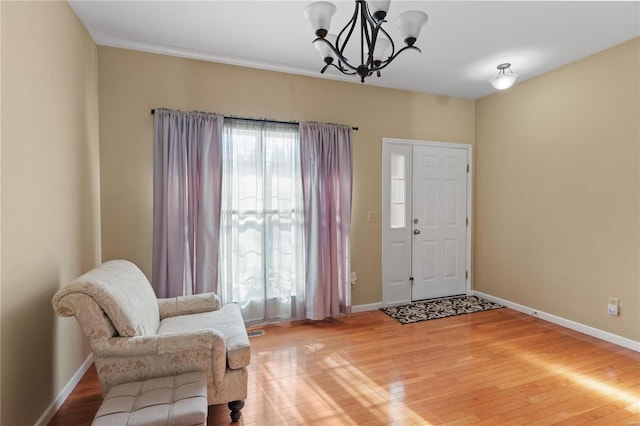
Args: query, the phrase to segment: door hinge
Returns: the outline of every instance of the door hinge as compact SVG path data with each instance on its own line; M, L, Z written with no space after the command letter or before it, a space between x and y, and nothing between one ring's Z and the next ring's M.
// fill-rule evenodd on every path
M410 282L413 286L414 281L414 277L409 277Z
M469 219L467 216L466 221L466 226L469 226Z
M467 171L466 169L467 173L470 171L470 166L471 165L467 164Z
M465 271L465 278L467 281L468 277L468 271Z

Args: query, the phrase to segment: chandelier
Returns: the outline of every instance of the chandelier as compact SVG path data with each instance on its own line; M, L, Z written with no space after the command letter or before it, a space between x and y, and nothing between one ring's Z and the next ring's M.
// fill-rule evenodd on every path
M322 74L331 66L347 75L358 75L363 83L365 78L375 74L380 77L380 71L386 67L402 52L409 49L421 52L419 48L414 45L421 30L428 20L427 14L421 11L408 11L398 16L396 23L401 32L405 45L396 52L394 42L382 25L388 21L385 20L390 4L390 0L376 1L355 0L355 9L351 18L337 35L329 33L331 19L336 11L335 5L326 1L320 1L309 4L304 10L304 14L311 24L317 37L313 43L320 52L325 63L321 70ZM358 20L360 33L360 61L358 65L345 57L344 52L357 26Z

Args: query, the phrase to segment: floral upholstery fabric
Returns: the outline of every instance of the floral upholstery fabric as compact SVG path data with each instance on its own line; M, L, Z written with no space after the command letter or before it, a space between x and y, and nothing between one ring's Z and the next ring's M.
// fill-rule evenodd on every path
M95 301L90 296L80 293L72 293L58 300L57 309L58 314L64 316L71 316L75 315L89 341L96 341L105 340L118 335L117 332L109 319L105 313Z
M158 330L159 335L166 335L211 327L219 332L223 336L227 354L227 359L228 367L232 369L242 368L249 365L250 359L250 346L247 334L242 332L244 329L244 324L239 306L235 304L228 304L223 306L220 310L192 315L186 315L163 319Z
M220 306L220 299L213 293L169 299L157 299L144 275L135 265L125 261L110 261L75 280L70 286L60 289L52 301L55 311L61 316L75 316L90 341L103 395L114 385L202 370L207 375L208 405L245 399L247 394L247 366L250 361L249 341L239 308L235 304ZM155 321L146 317L155 311ZM149 306L149 299L155 304L155 310ZM143 310L142 318L135 316Z
M108 316L120 336L138 336L155 334L159 325L159 310L156 297L145 275L133 263L122 260L114 260L102 264L73 281L69 286L62 289L55 295L53 302L55 306L66 295L74 293L81 293L91 297Z
M159 312L161 320L168 317L212 311L220 309L221 305L220 298L214 293L205 293L191 296L184 296L162 299L157 299L159 308Z

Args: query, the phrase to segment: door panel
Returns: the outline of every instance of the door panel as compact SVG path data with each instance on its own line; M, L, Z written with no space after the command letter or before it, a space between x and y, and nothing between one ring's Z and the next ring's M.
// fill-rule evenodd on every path
M412 289L412 301L466 293L466 250L467 150L455 148L413 145L412 234L412 274L414 278Z

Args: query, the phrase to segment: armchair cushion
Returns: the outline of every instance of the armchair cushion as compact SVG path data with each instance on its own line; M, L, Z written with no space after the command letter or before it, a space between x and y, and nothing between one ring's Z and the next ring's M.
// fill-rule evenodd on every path
M66 296L75 293L85 294L93 298L107 315L120 336L130 337L135 336L154 335L158 329L160 317L157 299L145 275L133 263L122 260L114 260L102 264L76 279L68 286L62 289L54 296L53 304L56 308L60 300ZM70 311L67 315L73 315ZM64 312L59 312L64 316Z
M238 369L249 365L251 353L249 342L239 306L236 304L227 304L218 310L198 314L177 316L163 319L158 330L160 336L182 333L189 333L198 330L214 328L223 337L226 348L227 362L228 367L232 369Z

